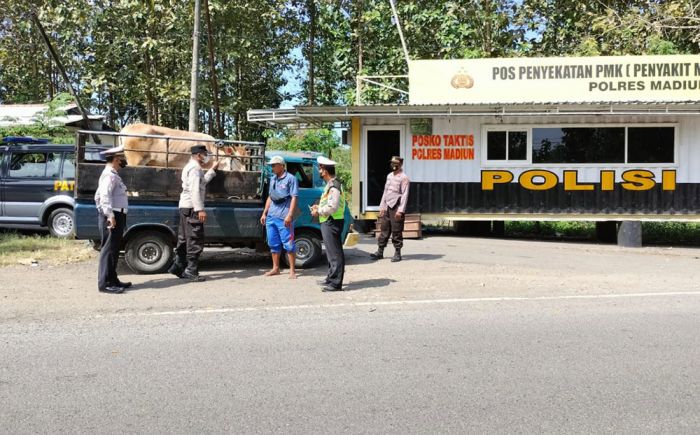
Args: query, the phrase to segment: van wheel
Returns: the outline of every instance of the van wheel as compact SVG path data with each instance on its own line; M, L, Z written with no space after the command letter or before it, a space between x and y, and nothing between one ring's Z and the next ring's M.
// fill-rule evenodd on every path
M154 231L148 231L136 235L127 242L125 250L125 260L128 266L135 272L141 274L152 274L165 272L171 263L173 256L173 243L167 236L162 233Z
M297 268L308 268L313 266L318 261L322 254L322 248L320 236L312 232L307 231L303 231L295 236L296 249L295 264ZM285 254L285 265L287 261Z
M74 235L74 220L73 211L68 208L59 208L53 211L52 211L47 220L47 224L50 234L55 237L64 238L72 238Z

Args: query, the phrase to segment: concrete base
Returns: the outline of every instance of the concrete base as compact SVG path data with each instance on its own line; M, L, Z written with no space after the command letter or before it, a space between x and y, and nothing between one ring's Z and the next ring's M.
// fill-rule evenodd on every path
M618 227L617 236L617 244L621 247L642 247L642 224L638 221L622 221Z

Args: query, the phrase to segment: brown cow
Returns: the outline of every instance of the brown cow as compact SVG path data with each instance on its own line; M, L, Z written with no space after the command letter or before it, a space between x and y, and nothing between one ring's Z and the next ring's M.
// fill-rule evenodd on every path
M248 150L243 146L230 146L226 145L220 149L215 144L213 137L203 133L183 131L159 126L138 123L126 126L121 130L121 134L132 135L144 135L167 136L183 139L169 139L168 144L167 166L166 162L166 139L162 139L143 137L121 136L121 141L128 164L132 166L155 166L160 167L183 168L191 158L190 148L195 145L205 145L209 151L217 157L208 164L209 168L220 155L237 156L249 156ZM245 162L234 157L224 159L219 168L223 170L240 171L245 170ZM209 141L200 141L196 139L205 139Z

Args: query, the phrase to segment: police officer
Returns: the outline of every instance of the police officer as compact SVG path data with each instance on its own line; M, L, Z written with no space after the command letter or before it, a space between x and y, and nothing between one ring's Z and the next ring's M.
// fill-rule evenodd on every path
M405 218L405 212L408 199L410 181L407 175L403 171L403 158L397 156L393 156L390 162L392 172L388 174L380 204L380 212L378 221L380 225L380 233L378 239L378 250L374 253L370 255L372 259L377 260L382 259L384 250L387 245L390 234L395 251L392 262L397 262L402 260L401 251L403 244L403 233Z
M341 183L336 177L335 170L336 162L321 156L317 158L320 174L326 183L325 188L318 205L314 205L311 210L312 216L319 216L322 236L325 246L329 267L327 277L321 283L323 292L342 290L345 264L345 260L342 243L342 233L344 226L344 216L346 204Z
M178 241L175 250L176 258L168 271L176 276L195 282L205 281L205 278L200 276L198 270L198 260L203 250L204 236L204 225L207 219L207 215L204 209L204 201L206 194L206 186L216 175L215 169L219 166L218 160L205 174L202 168L209 164L211 157L205 145L196 145L191 148L191 160L183 169L181 178L182 182L182 190L179 203L179 216Z
M94 198L98 212L98 226L101 236L101 244L98 273L98 290L101 292L117 294L121 293L132 285L130 282L121 282L117 275L117 267L119 256L119 251L122 243L124 230L126 226L126 218L128 207L127 189L117 171L127 166L122 146L103 151L106 161L105 168L100 176L97 189Z

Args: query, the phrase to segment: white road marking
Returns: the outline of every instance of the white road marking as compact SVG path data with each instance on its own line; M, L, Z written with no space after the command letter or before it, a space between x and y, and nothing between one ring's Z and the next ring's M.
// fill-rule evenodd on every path
M192 309L169 311L122 313L107 315L99 315L95 317L122 317L145 316L169 316L195 314L206 314L269 311L280 311L351 307L380 306L420 305L437 304L448 304L492 302L529 301L574 300L609 299L640 298L678 296L700 296L700 291L688 291L686 292L663 292L641 293L615 294L567 295L524 297L491 297L436 299L408 300L371 301L327 304L308 304L281 306L269 306L199 309Z

